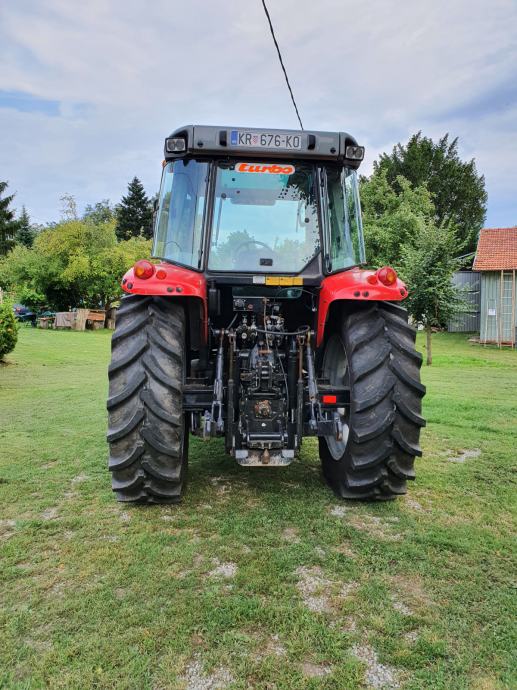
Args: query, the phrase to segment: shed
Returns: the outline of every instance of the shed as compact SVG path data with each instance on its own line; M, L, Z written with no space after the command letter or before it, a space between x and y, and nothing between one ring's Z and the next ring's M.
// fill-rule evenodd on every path
M453 285L462 291L462 297L465 303L465 307L457 310L449 320L447 326L449 332L480 333L480 273L470 270L462 270L454 273L452 280Z
M516 341L517 314L516 301L517 246L517 227L511 228L486 228L481 230L473 269L480 272L481 278L480 290L481 300L480 337L480 343L493 343L515 347Z

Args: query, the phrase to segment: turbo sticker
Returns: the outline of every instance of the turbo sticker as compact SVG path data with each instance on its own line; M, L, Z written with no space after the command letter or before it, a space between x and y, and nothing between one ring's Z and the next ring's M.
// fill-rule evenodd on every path
M241 162L237 164L235 168L236 172L249 173L255 173L278 174L290 175L295 172L295 168L293 165L265 164L258 164Z

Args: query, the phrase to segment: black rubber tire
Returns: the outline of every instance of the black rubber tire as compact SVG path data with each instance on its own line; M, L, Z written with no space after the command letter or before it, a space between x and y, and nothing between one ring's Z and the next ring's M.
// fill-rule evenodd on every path
M426 389L420 382L421 355L414 349L416 330L408 324L407 311L399 305L381 302L367 305L350 314L344 314L335 330L343 343L348 369L347 377L350 388L349 436L342 455L336 459L331 453L325 437L318 438L324 477L335 492L344 498L387 500L407 492L406 481L415 478L414 458L421 455L419 443L420 429L426 424L421 415L421 401Z
M174 503L179 501L186 481L188 457L188 424L182 409L182 401L185 365L185 314L181 303L166 298L131 295L123 298L116 316L116 326L112 339L112 359L109 368L108 427L107 439L110 447L109 468L112 474L112 486L118 501L146 503Z

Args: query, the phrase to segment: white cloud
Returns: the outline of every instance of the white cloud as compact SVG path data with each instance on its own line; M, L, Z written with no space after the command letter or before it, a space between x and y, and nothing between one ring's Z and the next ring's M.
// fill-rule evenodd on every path
M0 90L18 90L61 102L61 118L0 109L0 179L7 179L37 220L54 220L63 192L75 193L80 205L106 197L118 201L132 175L141 177L149 192L154 192L159 181L163 139L174 127L191 122L264 126L295 127L296 122L259 0L144 2L96 0L80 4L62 0L34 0L3 6L0 27ZM368 146L367 172L375 155L420 129L436 137L447 131L460 138L462 154L477 159L478 169L486 175L489 194L489 218L508 206L511 191L517 187L514 169L517 135L515 76L517 61L517 9L513 0L371 0L360 2L337 0L269 0L270 10L306 128L348 130ZM517 200L507 223L517 221Z

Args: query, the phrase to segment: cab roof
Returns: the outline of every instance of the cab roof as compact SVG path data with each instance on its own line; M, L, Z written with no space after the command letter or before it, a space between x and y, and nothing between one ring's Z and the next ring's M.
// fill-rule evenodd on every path
M232 157L298 159L316 159L329 161L344 162L350 167L358 168L364 156L364 147L358 146L356 139L346 132L331 132L296 130L197 125L189 125L176 129L165 141L164 151L166 161L190 156L215 157Z

